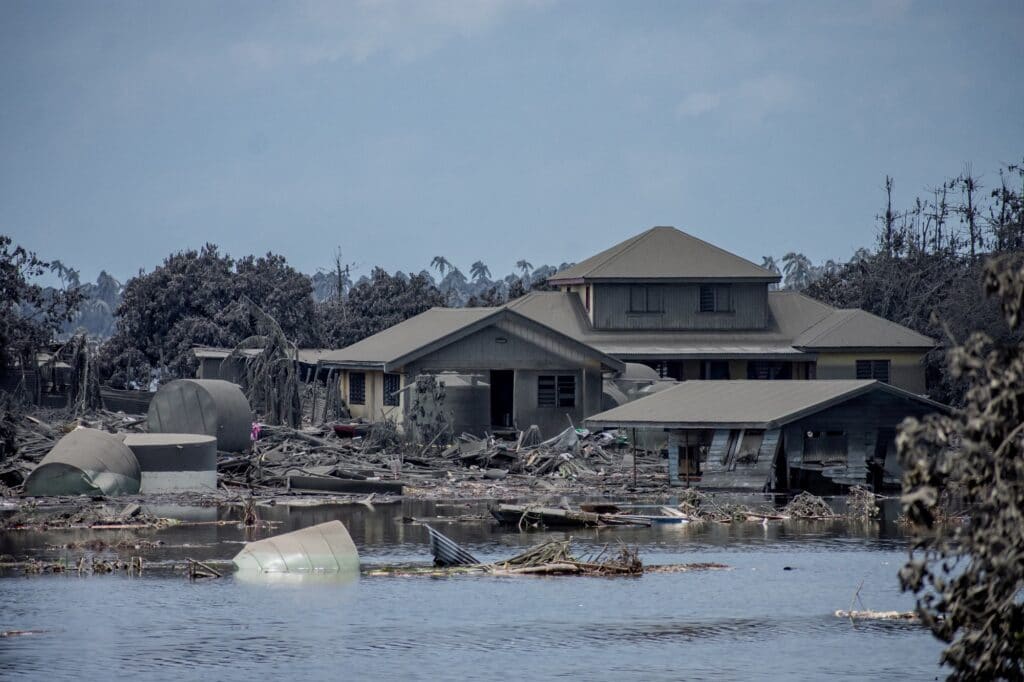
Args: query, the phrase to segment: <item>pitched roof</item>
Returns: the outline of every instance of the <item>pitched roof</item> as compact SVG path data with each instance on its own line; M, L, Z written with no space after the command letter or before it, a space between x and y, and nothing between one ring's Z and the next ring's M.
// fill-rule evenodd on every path
M508 317L514 317L551 335L558 337L560 341L581 348L585 353L599 358L605 366L620 371L624 366L622 362L561 331L506 307L490 308L433 308L345 348L324 353L320 358L320 364L344 367L370 367L388 370L400 367L415 359Z
M721 381L685 381L669 389L595 415L585 421L594 427L682 428L775 428L869 392L883 391L937 410L947 409L944 405L875 380L812 380L770 381L725 380Z
M840 310L797 292L771 290L768 294L769 322L764 330L712 331L598 330L593 328L578 296L567 292L532 292L506 305L510 308L620 359L645 358L753 358L771 359L796 358L818 349L827 350L874 348L917 350L934 347L932 340L897 324L858 310ZM842 322L847 317L864 322L863 333L857 334L856 324L846 329L846 339L838 338L841 329L811 345L798 343L819 334L809 335L810 330L828 331L830 320ZM858 345L844 344L844 339Z
M838 309L797 336L793 343L794 347L811 349L872 348L928 350L936 346L935 341L906 327L859 309Z
M231 348L227 348L204 346L197 346L192 349L193 353L196 358L212 359L225 359L235 350ZM332 352L328 349L299 348L298 351L298 361L303 364L315 365L324 354ZM263 348L248 348L239 350L238 355L249 357L254 357L262 353Z
M651 279L694 280L735 280L777 282L780 276L751 262L673 227L659 227L651 228L548 278L550 283L565 283L586 280L628 280Z

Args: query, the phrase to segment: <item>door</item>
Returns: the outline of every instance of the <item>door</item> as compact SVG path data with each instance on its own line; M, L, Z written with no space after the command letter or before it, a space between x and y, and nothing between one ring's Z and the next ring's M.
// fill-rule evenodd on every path
M511 428L513 424L514 380L514 370L491 370L490 378L491 426L499 428Z

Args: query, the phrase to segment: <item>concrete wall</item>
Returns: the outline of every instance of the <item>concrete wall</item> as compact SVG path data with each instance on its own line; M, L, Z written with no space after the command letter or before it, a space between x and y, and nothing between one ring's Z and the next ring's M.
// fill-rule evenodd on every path
M630 313L630 284L594 284L592 294L592 322L597 329L722 330L764 329L767 324L767 284L731 284L733 312L699 312L699 300L700 284L651 284L662 291L663 313Z
M924 354L917 352L910 353L902 352L862 353L850 352L833 353L819 352L817 363L817 379L856 379L856 360L890 359L890 384L914 393L922 394L926 392L925 370L923 362Z
M404 417L404 412L407 396L405 391L399 394L399 406L384 406L383 372L376 370L342 370L339 378L342 397L353 418L366 420L371 422L387 418L393 419L400 424ZM352 405L350 394L350 374L363 371L365 378L365 405ZM405 376L401 376L401 384L403 388L407 385Z

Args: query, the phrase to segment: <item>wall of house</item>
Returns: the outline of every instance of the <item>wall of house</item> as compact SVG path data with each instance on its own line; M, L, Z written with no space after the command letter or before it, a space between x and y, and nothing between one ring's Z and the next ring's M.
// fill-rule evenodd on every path
M817 362L817 379L856 379L856 360L890 359L890 383L895 386L914 393L923 394L926 390L925 370L923 362L924 354L917 352L909 353L905 352L843 353L819 352Z
M595 292L592 284L578 284L576 285L568 285L562 288L564 291L576 294L579 298L581 304L592 324L594 319L593 313L594 309L594 296ZM590 289L590 307L587 306L587 290Z
M630 284L594 284L592 294L592 323L599 329L717 330L762 329L767 326L767 284L731 284L733 312L699 312L700 284L652 284L662 290L663 313L630 313Z
M445 371L481 374L486 382L490 370L514 370L513 415L517 427L524 429L535 423L546 437L554 435L568 426L567 415L577 426L584 418L601 411L601 366L598 360L542 330L516 321L502 321L455 342L419 359L404 368L407 376ZM537 406L537 377L543 374L574 374L577 378L576 406L572 408L542 408ZM456 422L473 422L469 416L456 415Z
M407 398L406 390L399 394L399 406L384 406L383 372L372 370L345 370L340 373L339 379L342 397L353 418L366 420L371 422L389 418L393 419L399 423L403 422L405 406ZM351 404L350 387L350 375L361 371L365 376L365 399L363 405L355 405ZM405 376L401 376L401 384L403 388L407 385Z

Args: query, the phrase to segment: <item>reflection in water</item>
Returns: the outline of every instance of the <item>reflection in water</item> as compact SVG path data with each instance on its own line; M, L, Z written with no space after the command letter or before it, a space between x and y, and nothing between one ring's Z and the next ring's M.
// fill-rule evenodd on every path
M388 505L263 506L258 513L273 529L245 530L236 525L183 525L156 531L61 531L0 533L0 554L54 558L82 554L59 546L99 537L110 544L140 538L164 543L125 552L143 556L149 567L142 578L54 576L0 580L0 629L45 630L38 636L0 639L0 678L92 679L135 675L148 679L244 679L288 677L478 678L723 679L771 678L912 679L937 676L938 645L922 628L904 623L851 623L834 617L864 580L860 596L869 609L911 609L913 600L899 591L896 574L906 555L906 541L894 522L896 507L887 504L882 523L854 524L845 521L670 525L651 528L614 528L548 532L507 532L488 522L485 502L405 501ZM720 562L734 567L728 571L649 575L634 579L454 577L445 579L366 577L345 583L324 575L297 583L287 579L248 581L236 576L192 584L170 568L190 557L203 561L229 560L245 542L337 519L346 524L365 564L430 561L426 529L406 518L425 519L485 561L509 556L540 541L573 537L582 552L621 542L639 546L645 563ZM238 520L239 509L209 508L196 513L196 520Z

